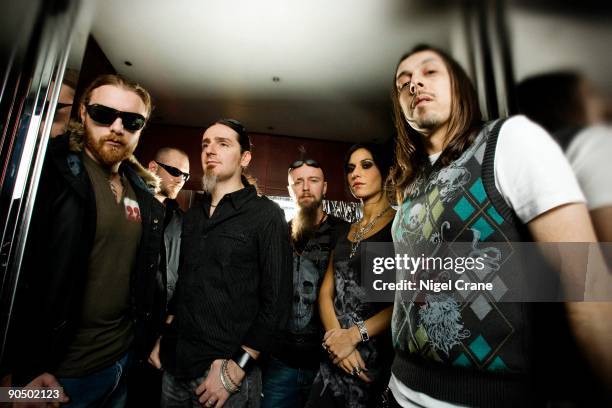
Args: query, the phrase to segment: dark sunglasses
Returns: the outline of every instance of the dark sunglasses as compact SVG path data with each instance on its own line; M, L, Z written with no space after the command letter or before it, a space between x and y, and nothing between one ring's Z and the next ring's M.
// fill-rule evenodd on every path
M189 179L190 177L190 173L185 173L178 169L172 166L156 161L155 162L164 169L171 175L175 177L181 176L186 183Z
M58 111L65 108L73 106L72 105L72 103L64 103L58 102L56 105L55 111L57 112Z
M312 159L307 159L305 160L297 160L292 163L289 167L289 171L300 167L305 164L312 167L319 168L321 167L319 163L316 161Z
M122 119L123 126L127 131L134 132L143 128L146 122L145 117L137 113L120 111L106 106L97 104L87 105L86 108L87 112L94 121L103 125L111 125L118 117Z

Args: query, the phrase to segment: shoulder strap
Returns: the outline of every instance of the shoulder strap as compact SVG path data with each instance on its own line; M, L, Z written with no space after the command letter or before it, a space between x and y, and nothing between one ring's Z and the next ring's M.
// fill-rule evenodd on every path
M494 168L496 148L500 130L507 118L497 119L494 125L488 136L482 166L482 175L483 183L486 193L495 209L504 219L510 223L515 224L520 223L513 209L509 207L495 185L495 172Z

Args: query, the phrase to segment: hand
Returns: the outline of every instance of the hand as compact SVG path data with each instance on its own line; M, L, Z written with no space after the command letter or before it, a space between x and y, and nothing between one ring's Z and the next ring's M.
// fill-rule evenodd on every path
M16 403L13 404L14 407L25 408L60 407L60 403L67 403L69 399L64 392L56 377L49 373L43 373L34 379L24 387L24 389L33 388L50 388L59 389L60 393L59 402L55 402L49 403L48 402Z
M230 396L230 395L223 385L220 378L221 368L223 360L219 359L212 362L208 375L206 378L197 388L195 392L199 397L198 401L205 407L210 407L221 408ZM240 384L245 376L245 372L233 361L229 359L228 366L228 372L230 377L235 384Z
M350 355L356 348L357 344L359 344L361 340L361 336L357 327L358 326L353 326L348 329L335 328L330 330L325 333L323 342L326 347L331 359L333 359L333 363L336 364Z
M358 378L367 383L373 382L365 373L367 369L363 360L358 350L354 350L349 356L336 364L348 374L352 376L354 374L353 370L357 367L359 372Z
M148 358L148 363L150 364L154 367L159 370L162 370L162 366L159 355L160 351L160 349L161 335L157 340Z

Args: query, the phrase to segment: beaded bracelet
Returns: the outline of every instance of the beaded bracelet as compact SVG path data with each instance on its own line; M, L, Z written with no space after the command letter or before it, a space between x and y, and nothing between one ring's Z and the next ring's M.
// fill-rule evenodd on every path
M223 386L228 393L234 394L240 391L240 387L233 383L233 382L227 373L227 368L228 360L223 360L220 372L220 378Z
M225 375L229 381L233 386L235 388L239 391L240 389L240 385L235 383L229 373L229 360L225 360L226 362L225 366L224 367L222 366Z

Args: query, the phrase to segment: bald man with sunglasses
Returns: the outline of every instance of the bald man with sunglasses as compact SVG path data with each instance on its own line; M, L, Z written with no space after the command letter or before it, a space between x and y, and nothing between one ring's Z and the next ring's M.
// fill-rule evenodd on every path
M183 217L184 213L176 201L178 194L190 177L189 171L190 167L188 154L178 148L163 147L156 152L155 159L149 162L148 169L160 178L160 191L154 195L166 208L166 214L164 222L164 244L162 248L163 266L165 270L162 276L165 280L166 289L167 287L164 320L168 312L168 304L172 298L178 277L179 258ZM148 360L151 365L161 371L162 367L159 357L159 341L155 347Z
M133 154L151 110L151 96L140 86L115 74L98 77L85 91L79 106L79 122L71 123L66 133L51 140L40 179L17 293L15 310L9 331L11 364L14 386L62 388L62 402L68 401L75 407L103 406L123 407L127 396L126 374L134 362L145 362L161 326L159 305L166 289L157 280L165 209L153 195L157 191L159 180L138 163Z
M159 305L157 309L163 313L159 318L163 321L169 320L169 306L175 292L176 283L178 279L178 272L182 229L184 213L176 200L179 193L190 177L190 165L187 153L177 148L169 147L162 147L155 154L153 159L148 162L148 170L160 179L160 188L154 197L165 206L165 215L163 223L163 244L161 248L160 268L158 276L162 286L166 288L163 298L158 299ZM128 406L158 406L161 395L162 369L174 365L167 357L162 368L160 357L160 350L161 338L159 338L148 357L148 364L135 366L129 377ZM169 333L164 333L167 342Z

